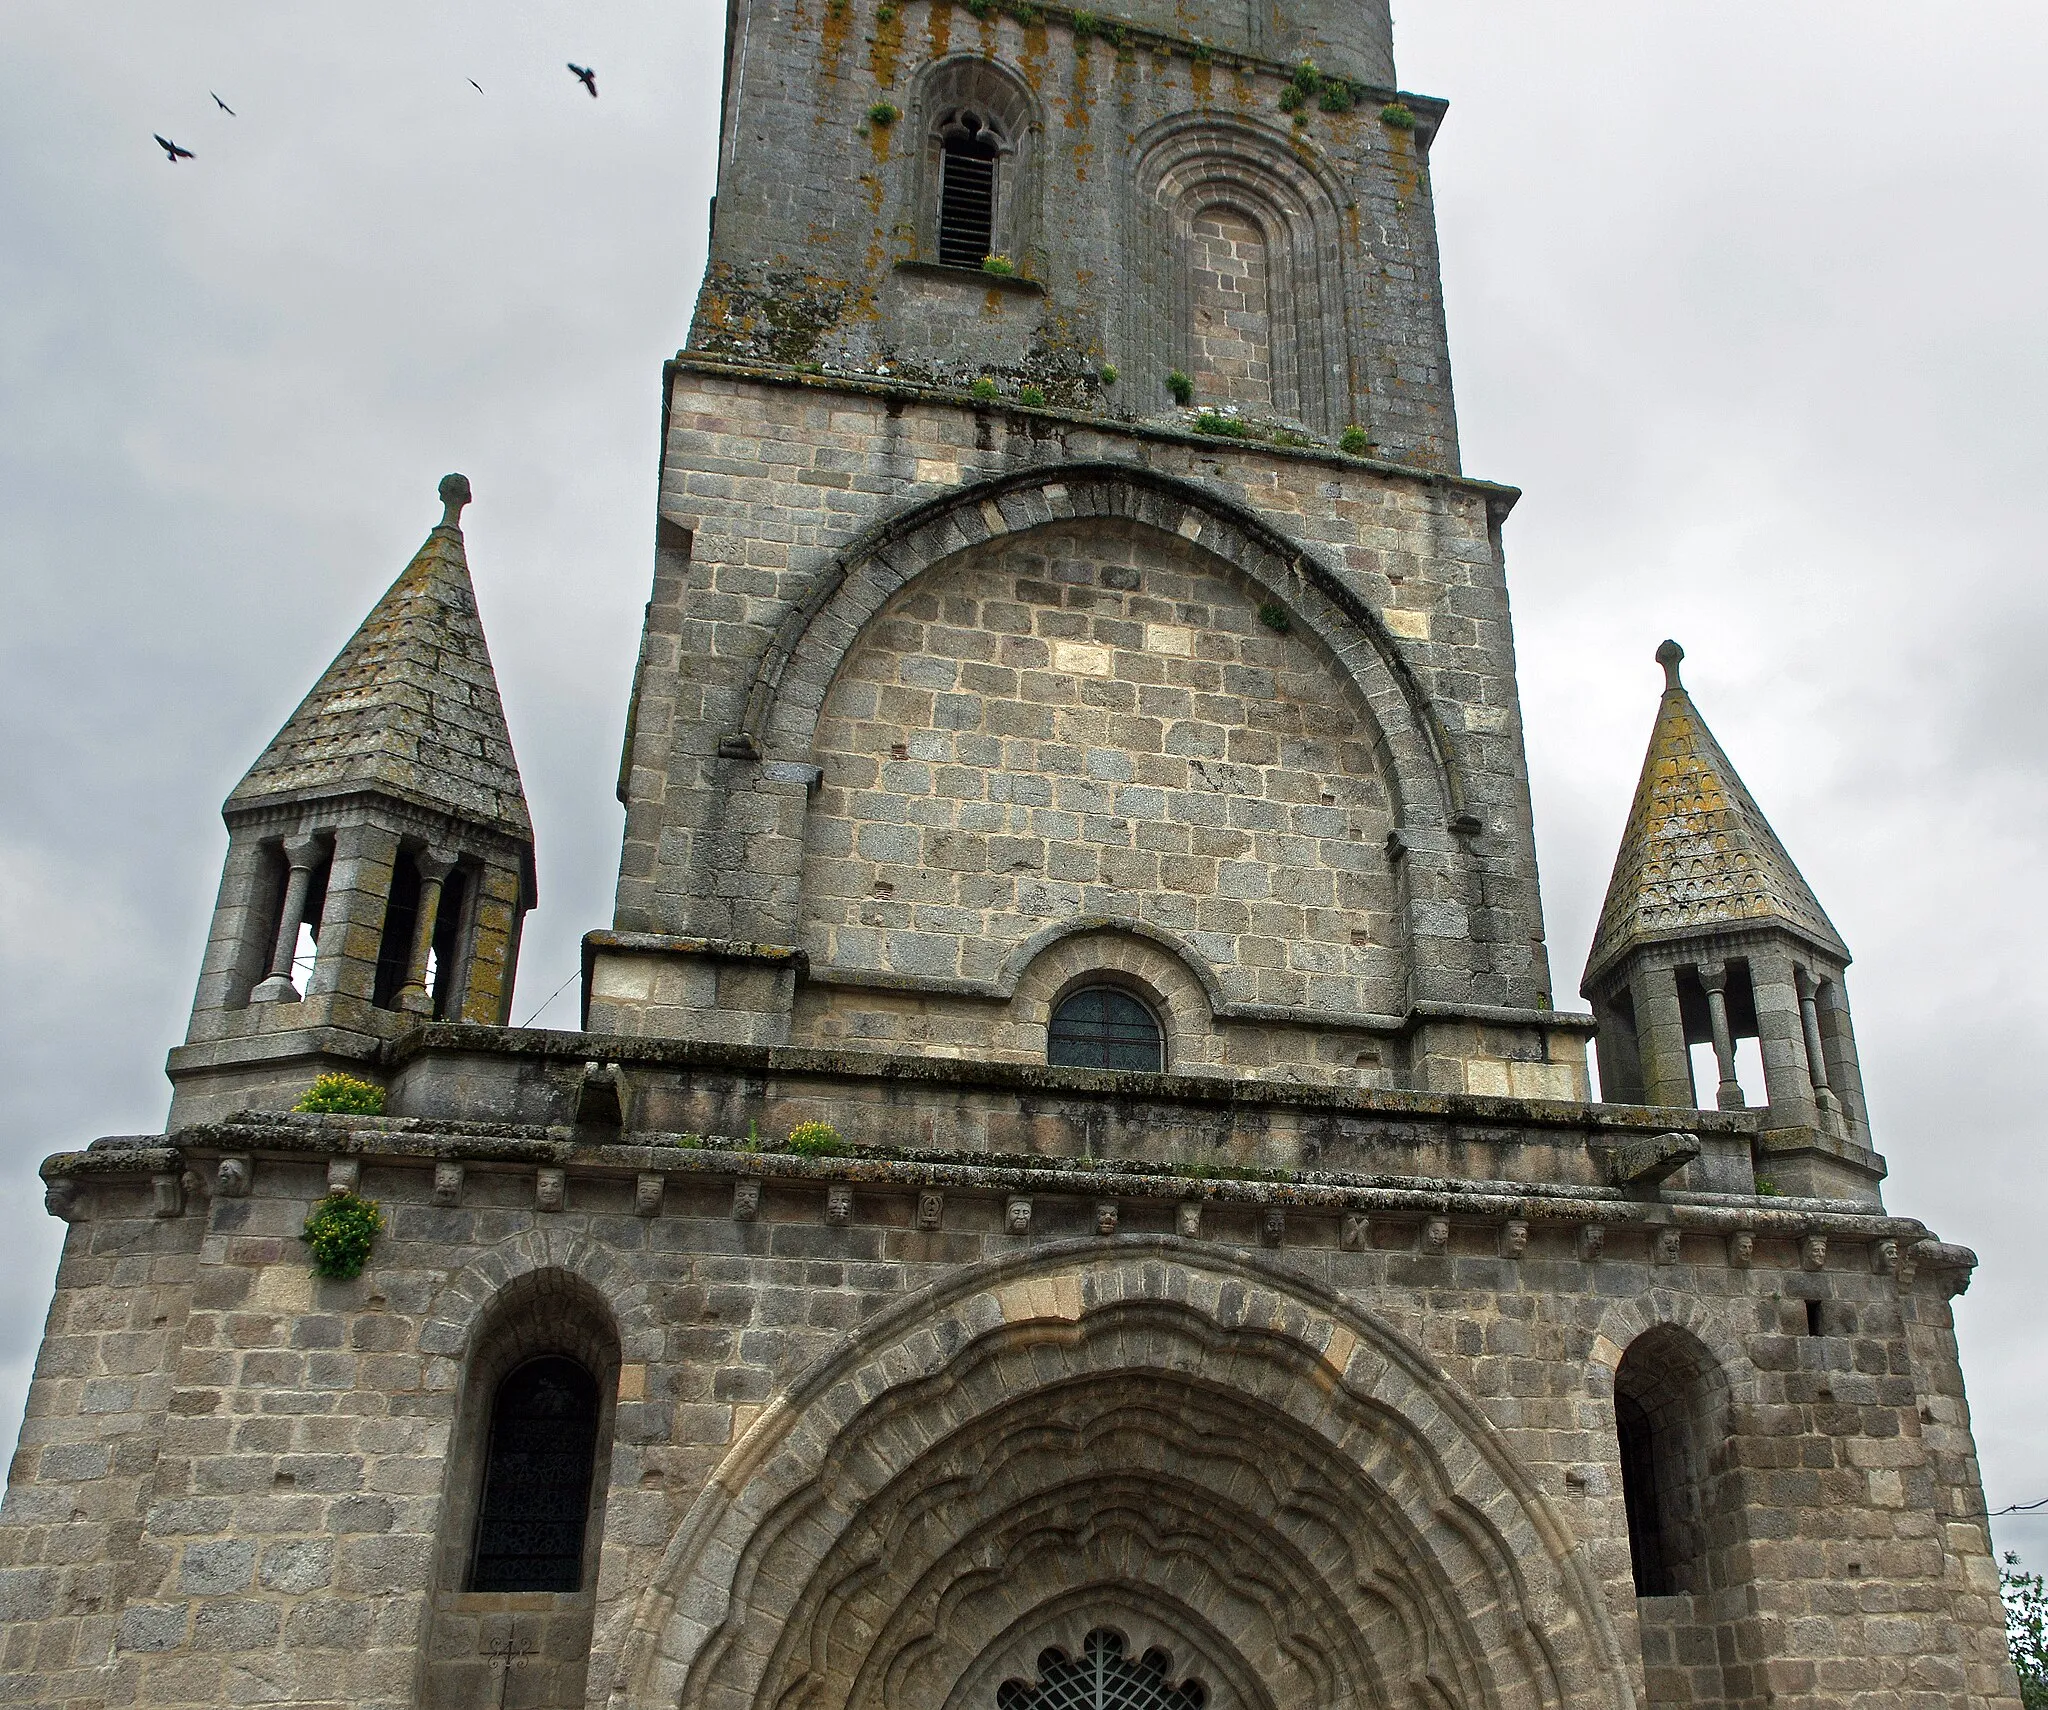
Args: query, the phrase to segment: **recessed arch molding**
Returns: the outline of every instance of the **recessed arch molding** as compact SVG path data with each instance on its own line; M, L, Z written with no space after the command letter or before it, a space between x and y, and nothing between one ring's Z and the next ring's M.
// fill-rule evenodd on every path
M1431 813L1455 827L1467 821L1468 798L1451 743L1415 671L1381 618L1334 570L1248 509L1190 482L1137 466L1111 462L1071 462L1023 471L966 486L884 519L839 550L785 614L754 672L740 731L723 739L720 751L735 757L805 762L832 677L864 627L892 595L927 570L973 545L1049 523L1096 517L1133 521L1185 539L1223 560L1298 616L1351 677L1376 718L1395 775L1391 779L1401 823L1425 823Z
M686 1515L632 1618L612 1710L736 1710L989 1704L1005 1679L1029 1680L1033 1658L1101 1626L1168 1658L1174 1679L1200 1679L1216 1710L1311 1702L1328 1710L1542 1710L1635 1704L1611 1620L1585 1555L1488 1418L1404 1337L1312 1281L1248 1255L1165 1236L1055 1243L973 1268L886 1311L752 1422Z

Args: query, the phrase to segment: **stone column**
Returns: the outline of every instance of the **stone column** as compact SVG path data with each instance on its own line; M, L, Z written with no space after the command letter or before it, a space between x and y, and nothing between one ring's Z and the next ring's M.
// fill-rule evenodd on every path
M1692 1108L1696 1103L1675 970L1668 967L1638 965L1630 973L1630 988L1636 1019L1639 1057L1642 1065L1644 1103L1655 1107Z
M286 841L282 848L289 870L284 901L271 958L269 976L251 993L251 1003L298 1002L301 995L291 978L299 929L303 923L313 871L324 851L324 844L317 836L305 836Z
M414 861L420 876L420 890L406 980L395 997L395 1007L406 1012L430 1017L434 1009L434 996L424 988L425 974L438 920L439 906L447 877L457 864L455 856L431 848L421 851Z
M1832 1056L1831 1084L1853 1141L1867 1147L1872 1145L1867 1105L1860 1073L1860 1064L1847 997L1844 977L1839 974L1816 982L1817 1021L1824 1053Z
M1708 1004L1713 1047L1718 1069L1717 1107L1724 1110L1745 1108L1745 1098L1736 1075L1734 1042L1729 1023L1726 998L1727 968L1724 962L1703 963L1697 970Z
M322 920L315 971L307 986L308 998L327 996L369 1004L373 998L380 947L399 845L397 833L381 825L359 822L338 827L328 883L328 904Z
M1798 991L1790 949L1773 942L1751 953L1750 963L1771 1128L1818 1127L1819 1111L1806 1059Z
M1841 1106L1830 1085L1825 1051L1820 1030L1817 1001L1818 986L1812 974L1802 966L1795 966L1794 972L1802 1024L1802 1031L1810 1078L1818 1105L1823 1112L1838 1113Z

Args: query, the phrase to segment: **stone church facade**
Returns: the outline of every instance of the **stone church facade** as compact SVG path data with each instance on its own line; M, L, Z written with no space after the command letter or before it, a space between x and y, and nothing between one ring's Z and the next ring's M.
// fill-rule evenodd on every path
M1675 646L1577 1012L1555 1007L1540 904L1501 534L1516 493L1460 471L1431 210L1429 151L1443 104L1397 91L1386 8L1369 0L1131 0L1113 13L953 0L732 0L710 264L688 347L668 364L653 579L617 785L627 816L614 919L587 935L578 1031L510 1027L521 920L538 899L533 832L483 635L451 476L439 525L226 804L228 858L165 1131L56 1153L42 1171L67 1240L0 1527L0 1690L9 1704L952 1710L1567 1710L2017 1706L1949 1304L1976 1261L1885 1206L1846 996L1847 949L1689 698ZM346 1193L376 1201L384 1226L359 1277L316 1278L299 1234L313 1208ZM314 1077L338 1070L383 1088L383 1115L294 1112ZM1747 1105L1735 1061L1755 1040L1768 1103Z

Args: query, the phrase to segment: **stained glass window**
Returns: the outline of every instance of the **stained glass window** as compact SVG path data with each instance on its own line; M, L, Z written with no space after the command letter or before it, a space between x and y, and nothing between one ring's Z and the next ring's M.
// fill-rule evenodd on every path
M1062 1000L1053 1017L1048 1034L1048 1060L1051 1065L1158 1072L1165 1066L1160 1026L1150 1010L1129 993L1115 987L1085 988Z
M1087 1635L1080 1658L1070 1658L1055 1648L1039 1656L1039 1680L1034 1687L1014 1680L1003 1683L997 1694L997 1710L1203 1710L1207 1692L1193 1680L1175 1688L1167 1679L1168 1658L1153 1650L1134 1662L1124 1655L1124 1641L1115 1633L1099 1628Z
M573 1592L580 1587L599 1413L598 1384L579 1363L561 1356L546 1356L519 1366L501 1380L494 1402L471 1590Z

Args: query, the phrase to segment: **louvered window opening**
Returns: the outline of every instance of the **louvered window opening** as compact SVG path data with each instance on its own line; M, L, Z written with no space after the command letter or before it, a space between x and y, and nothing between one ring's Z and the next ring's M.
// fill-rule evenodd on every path
M978 268L993 249L997 159L997 140L969 113L945 131L942 141L939 223L939 260L943 265Z
M564 1357L549 1356L527 1362L503 1378L495 1400L470 1590L483 1592L574 1592L580 1589L599 1414L597 1383L579 1363Z
M1125 991L1107 986L1082 989L1060 1002L1048 1030L1048 1062L1053 1066L1156 1072L1164 1070L1163 1041L1158 1021L1144 1005Z
M1100 1628L1087 1636L1080 1658L1069 1658L1054 1648L1039 1657L1039 1681L1034 1688L1015 1680L1004 1683L997 1692L997 1710L1202 1710L1207 1698L1203 1686L1193 1680L1175 1688L1166 1677L1167 1658L1153 1650L1134 1662L1126 1657L1120 1636Z

